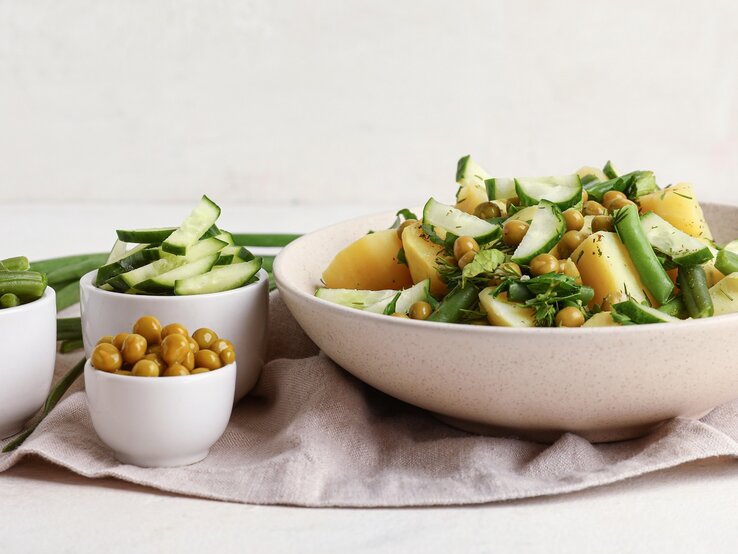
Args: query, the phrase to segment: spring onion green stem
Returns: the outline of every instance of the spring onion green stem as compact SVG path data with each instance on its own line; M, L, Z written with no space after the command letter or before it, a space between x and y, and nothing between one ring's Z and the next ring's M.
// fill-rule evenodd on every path
M107 258L108 253L93 253L91 254L84 254L61 257L32 262L30 265L31 270L47 274L60 268L86 260L92 257L98 257L102 259L101 266Z
M78 281L72 281L61 289L57 291L56 301L57 311L60 311L79 302L79 298L80 294Z
M59 352L63 354L69 353L82 348L83 346L83 342L81 338L80 339L68 340L63 341L60 347Z
M641 226L637 207L633 203L617 210L614 216L616 230L627 250L645 286L651 293L659 305L664 304L670 299L674 288L674 284L660 263Z
M236 245L248 247L283 247L301 236L298 234L241 234L236 233L232 235Z
M98 268L105 263L107 256L103 255L91 255L83 260L57 268L52 271L47 272L47 279L50 284L60 283L72 280L79 280L82 276L91 271Z
M83 373L86 359L82 358L78 363L67 372L52 389L47 398L43 408L41 419L31 427L23 432L17 437L3 448L3 452L6 453L17 449L33 432L41 421L51 412L71 386L79 377Z

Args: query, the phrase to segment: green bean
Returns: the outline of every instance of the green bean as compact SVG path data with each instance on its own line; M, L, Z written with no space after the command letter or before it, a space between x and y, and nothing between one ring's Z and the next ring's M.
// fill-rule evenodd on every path
M20 304L20 300L16 294L10 293L5 293L0 296L0 308L8 308L17 306Z
M107 258L108 254L106 253L95 253L91 254L86 254L67 256L31 262L30 267L31 270L43 273L49 273L66 266L75 264L82 261L95 257L102 260L99 265L103 264Z
M24 256L18 256L16 257L8 258L0 261L0 265L1 264L9 271L25 271L29 269L29 263L28 259Z
M0 295L8 293L16 294L22 302L35 300L39 298L43 295L47 285L46 278L43 274L31 271L2 271L0 274Z
M56 299L57 311L60 311L79 302L80 292L79 281L72 281L57 292Z
M250 247L283 247L301 236L298 234L246 234L242 233L240 234L232 234L235 244L239 246Z
M47 398L44 405L41 418L37 423L22 433L12 441L5 446L2 451L5 453L12 451L19 447L33 432L41 421L53 410L63 396L71 386L79 377L83 373L86 359L82 358L77 364L68 371L52 389Z
M262 256L262 268L266 271L270 273L273 271L273 264L275 257L276 256Z
M69 353L82 348L83 347L83 343L82 339L77 339L73 340L66 340L61 343L59 351L63 354Z
M666 303L657 308L668 315L682 319L686 319L689 315L686 307L681 297L677 296Z
M471 308L478 299L479 292L472 284L465 287L457 286L445 296L436 309L426 320L431 321L453 323L457 322L463 315L463 311Z
M725 275L728 275L738 271L738 254L735 253L728 250L722 250L718 252L715 262L716 269Z
M633 205L628 205L616 211L614 217L616 230L627 250L645 286L659 304L664 304L669 300L675 286L659 261L647 238L640 223L637 206Z
M78 280L87 273L99 267L105 263L106 259L106 255L91 256L85 259L72 264L65 265L47 273L48 283L53 284L73 280Z
M714 310L713 303L710 295L705 272L703 268L698 266L684 266L679 268L678 281L684 303L687 309L689 316L693 318L701 318L713 316Z

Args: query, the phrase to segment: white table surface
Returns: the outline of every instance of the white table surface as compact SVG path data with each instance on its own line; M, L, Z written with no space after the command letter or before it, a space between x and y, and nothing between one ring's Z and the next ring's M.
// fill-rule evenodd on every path
M220 552L606 552L735 552L738 548L738 462L718 459L691 464L608 486L562 496L468 507L408 509L314 509L233 504L171 495L110 479L89 480L37 459L27 459L0 476L0 552L148 552L216 550ZM175 224L188 210L188 206L88 205L5 205L0 218L0 258L23 253L34 259L74 253L108 250L114 239L113 228ZM383 209L377 205L310 207L228 206L221 219L223 228L241 232L305 232L336 221Z

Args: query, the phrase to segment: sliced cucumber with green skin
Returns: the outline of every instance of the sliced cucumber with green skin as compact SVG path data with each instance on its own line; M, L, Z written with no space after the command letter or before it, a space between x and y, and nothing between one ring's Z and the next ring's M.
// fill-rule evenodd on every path
M510 220L518 220L525 221L530 224L537 211L537 205L535 206L530 206L520 209L506 219Z
M177 255L186 255L189 248L193 245L215 224L221 212L220 208L206 196L204 194L201 200L184 221L179 228L172 233L168 237L162 244L162 249L166 252Z
M426 204L423 210L423 223L441 228L457 236L471 236L480 244L488 242L500 236L501 228L498 224L494 224L462 211L452 206L440 203L431 197Z
M556 204L543 200L537 205L537 209L527 232L513 254L512 261L521 265L527 265L536 256L543 253L548 253L561 239L566 231L566 224L564 216Z
M616 179L619 175L617 171L609 159L604 166L602 170L608 179Z
M327 301L345 306L362 310L383 303L386 305L399 293L395 290L380 290L376 291L372 290L338 289L320 288L316 291L315 296Z
M127 255L127 244L120 240L116 240L112 249L106 261L106 265L117 261L123 258Z
M174 288L175 295L191 295L215 293L235 289L245 285L258 272L262 265L262 259L258 257L250 261L226 266L217 267L203 274L176 281Z
M390 297L367 307L365 311L376 313L387 313L386 309L392 305L391 313L402 313L407 314L414 303L421 301L428 301L430 294L430 280L426 279L416 284L409 288L399 292L395 297Z
M537 204L543 200L551 202L557 206L562 211L581 202L582 194L582 187L580 179L576 173L571 175L527 178L515 178L516 193L522 205L529 206Z
M126 291L130 289L135 289L137 284L151 279L208 255L219 253L226 245L226 243L212 237L203 240L191 246L188 254L184 256L176 256L160 251L161 259L119 275L106 282L117 291Z
M719 251L716 257L715 266L716 269L725 275L728 275L735 272L738 272L738 254L733 251L725 249Z
M118 275L128 272L157 260L161 259L161 251L157 248L152 248L147 244L140 244L127 252L124 257L114 262L105 265L99 268L96 278L96 286L101 286Z
M139 291L153 293L171 293L174 289L176 281L203 274L211 270L220 254L214 254L202 257L192 262L186 263L174 269L142 282L135 284L134 288Z
M119 240L129 243L145 243L149 244L153 243L158 244L163 242L178 228L174 227L168 227L166 228L156 228L129 230L115 230Z
M667 323L680 321L681 320L657 309L639 303L633 299L628 300L613 305L612 310L617 314L621 314L628 317L634 324L639 324Z
M708 246L697 239L681 231L653 212L649 212L641 217L641 225L651 246L656 250L670 257L675 264L683 266L692 265L700 265L712 259L713 255Z
M628 198L636 199L647 194L654 192L660 188L657 186L655 175L650 171L637 171L634 179L627 192Z
M456 182L462 185L468 185L475 184L484 187L484 182L491 176L468 155L461 158L457 163Z
M511 178L492 178L484 180L489 200L503 200L517 197L517 194L515 184L515 179Z
M229 232L225 231L220 231L219 234L214 235L215 237L216 238L225 242L230 245L234 245L235 243L233 235Z
M254 256L249 250L244 247L238 246L226 246L220 251L220 255L215 264L217 266L227 265L249 261L255 258Z
M726 244L722 249L725 250L738 254L738 239L736 239Z

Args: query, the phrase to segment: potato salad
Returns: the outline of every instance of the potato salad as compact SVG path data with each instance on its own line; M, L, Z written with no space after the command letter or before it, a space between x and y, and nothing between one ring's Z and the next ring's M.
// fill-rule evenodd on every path
M430 197L419 214L402 209L389 229L371 230L338 253L322 274L323 285L315 293L324 300L387 316L439 322L514 327L584 327L668 323L738 312L738 241L717 246L691 184L683 183L660 187L653 172L641 170L620 174L608 160L602 169L586 166L569 175L507 178L493 177L468 155L457 163L456 179L458 186L454 203L445 203Z

